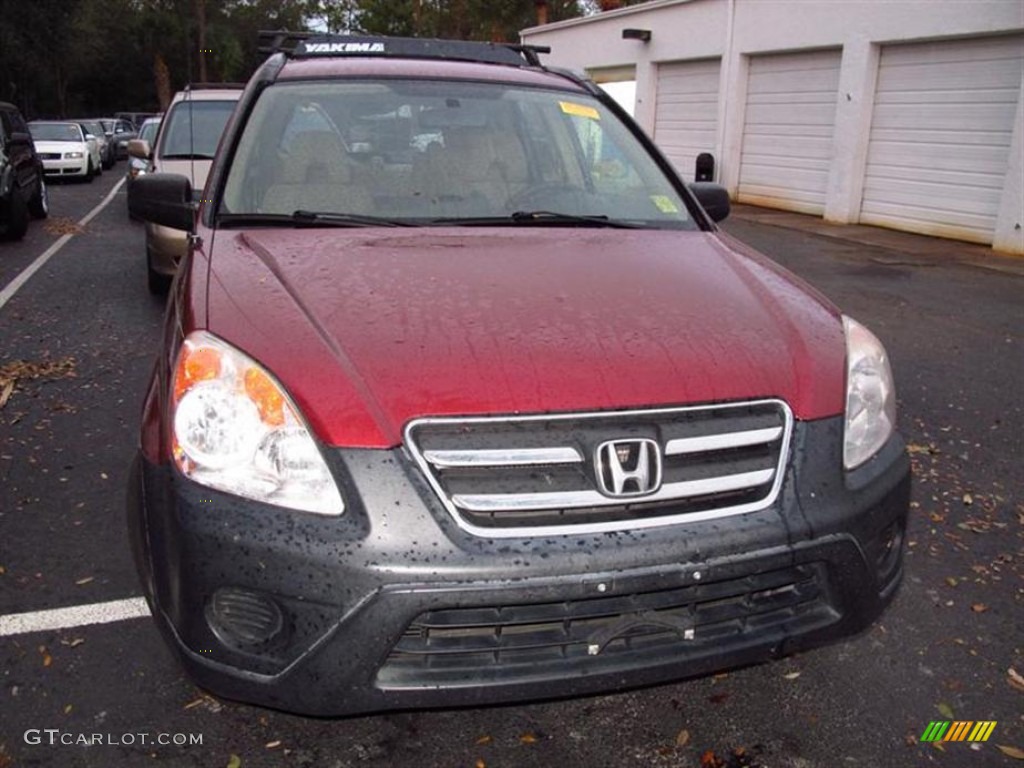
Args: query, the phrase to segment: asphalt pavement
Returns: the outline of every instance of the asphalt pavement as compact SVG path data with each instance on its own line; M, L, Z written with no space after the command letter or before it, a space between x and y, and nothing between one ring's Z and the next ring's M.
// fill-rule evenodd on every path
M124 496L143 392L160 334L164 306L147 293L142 226L127 219L123 189L86 225L79 224L113 189L125 171L123 161L93 183L53 186L49 221L33 222L23 243L0 243L0 294L65 234L73 235L0 308L0 377L16 379L0 415L0 766L304 766L515 767L870 768L1012 766L1024 758L1024 496L1022 386L1024 379L1024 259L998 257L986 248L863 227L834 227L809 217L739 206L723 228L798 274L881 337L890 352L899 391L899 422L914 464L915 482L904 583L894 603L872 629L848 641L778 661L710 677L602 696L476 709L397 713L332 720L302 718L209 697L183 676L148 618L131 617L140 597L124 526ZM923 733L933 721L995 722L985 742L924 742ZM79 614L50 614L48 610L78 606Z

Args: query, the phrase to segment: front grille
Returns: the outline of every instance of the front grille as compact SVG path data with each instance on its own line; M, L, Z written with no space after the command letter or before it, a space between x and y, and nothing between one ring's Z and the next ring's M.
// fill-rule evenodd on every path
M784 403L775 400L715 406L606 413L512 417L420 419L408 425L405 443L447 509L462 528L481 536L512 537L619 530L706 519L762 509L772 504L780 487L792 426L792 414ZM615 470L630 476L615 486ZM610 454L618 448L620 460Z
M551 603L434 610L420 615L411 624L389 654L376 679L381 688L395 688L466 684L466 680L514 682L558 674L568 663L585 672L680 661L711 653L722 655L760 640L776 639L829 625L840 614L829 604L825 564L810 563L723 580L652 591Z
M39 153L38 155L40 159L47 160L58 160L62 158L61 153Z

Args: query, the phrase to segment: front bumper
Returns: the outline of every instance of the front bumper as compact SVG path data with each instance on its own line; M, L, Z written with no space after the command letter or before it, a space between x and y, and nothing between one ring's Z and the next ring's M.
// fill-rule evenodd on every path
M89 161L87 157L86 158L78 159L43 160L44 173L48 176L87 176L88 172L88 165Z
M714 520L616 534L489 540L459 530L403 451L337 450L328 454L349 508L341 518L326 519L249 502L190 483L169 467L137 461L129 496L129 521L138 567L157 622L195 681L219 695L306 714L335 715L390 709L479 704L606 691L688 677L771 658L854 634L870 624L892 598L902 572L902 538L909 504L910 466L898 437L864 467L844 475L841 468L842 419L797 424L783 491L771 509Z

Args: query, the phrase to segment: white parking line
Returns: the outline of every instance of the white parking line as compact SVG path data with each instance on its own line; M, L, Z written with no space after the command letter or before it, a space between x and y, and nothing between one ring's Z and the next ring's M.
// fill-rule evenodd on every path
M31 264L27 267L0 292L0 310L33 275L46 264L48 260L62 248L74 235L65 233ZM126 181L122 177L106 197L84 217L77 224L84 227L110 202Z
M137 597L121 600L32 612L0 616L0 637L35 632L70 629L77 627L115 622L148 616L150 612L144 597Z

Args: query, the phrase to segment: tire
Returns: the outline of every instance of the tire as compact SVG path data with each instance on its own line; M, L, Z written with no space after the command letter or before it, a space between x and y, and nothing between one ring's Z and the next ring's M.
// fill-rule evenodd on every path
M26 235L29 219L29 213L24 201L16 190L12 190L12 195L7 204L7 223L0 226L0 236L10 240L20 240Z
M29 213L36 219L43 219L47 218L49 210L49 205L48 192L44 178L40 177L37 191L29 201L28 206Z
M172 280L172 278L160 273L153 269L150 257L147 250L147 275L148 289L151 294L157 296L165 296L169 291Z
M83 177L86 183L92 183L97 173L94 167L90 158L88 162L87 171L84 177Z

